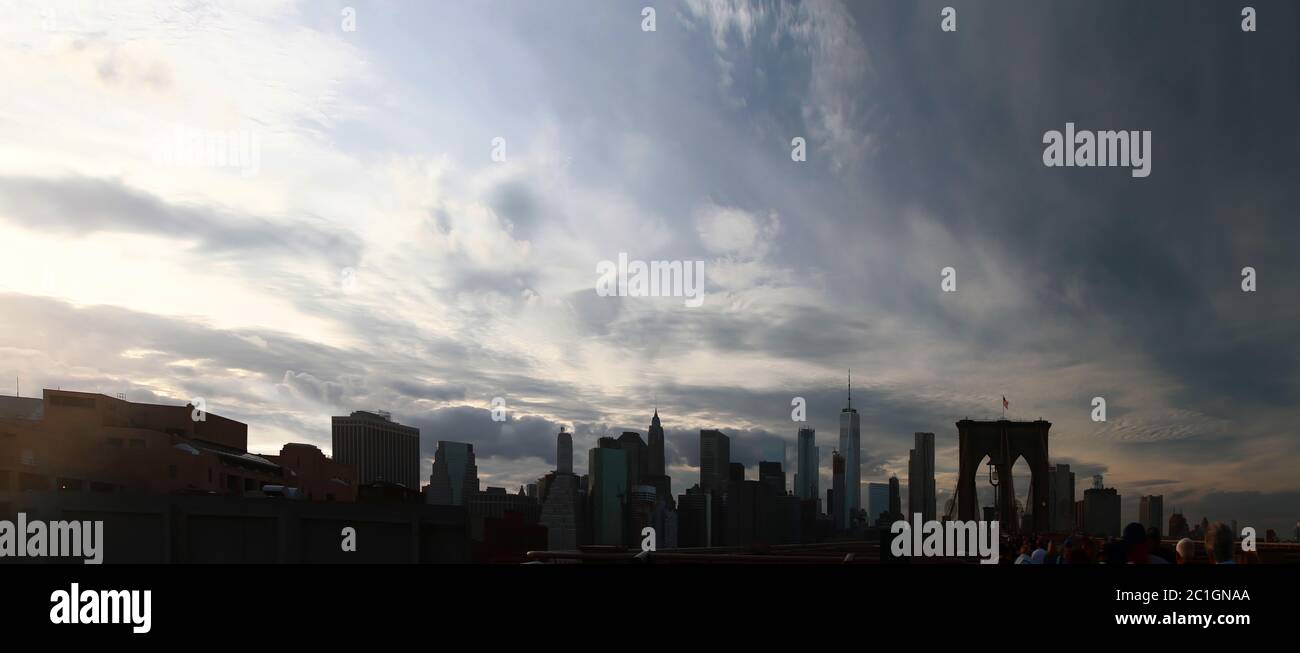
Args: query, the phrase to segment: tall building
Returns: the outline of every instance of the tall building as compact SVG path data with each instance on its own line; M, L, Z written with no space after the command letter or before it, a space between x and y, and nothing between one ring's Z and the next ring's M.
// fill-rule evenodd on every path
M425 490L427 504L467 506L467 501L479 493L480 483L478 476L473 444L439 440L431 473L429 486Z
M1075 475L1066 464L1057 464L1048 468L1049 480L1049 500L1048 505L1051 512L1050 523L1052 531L1056 533L1069 533L1075 530Z
M578 477L570 473L558 473L547 481L538 523L547 529L548 537L548 550L576 550L578 546L578 535L580 531L579 517L580 495Z
M882 513L888 513L890 508L890 485L883 483L868 483L866 488L867 498L867 524L875 524L880 517Z
M659 408L655 408L653 418L650 418L650 429L646 433L646 437L649 442L650 463L647 467L651 476L662 476L667 473L663 458L663 424L659 424Z
M678 508L679 520L678 543L680 547L707 547L714 546L715 540L714 535L717 521L715 497L712 493L705 491L697 485L687 489L685 494L678 496Z
M556 472L562 474L573 474L573 446L572 435L564 430L563 425L557 437L557 461Z
M1149 529L1154 527L1159 531L1164 524L1163 513L1163 495L1148 495L1140 497L1139 514L1139 522L1145 527ZM1234 527L1234 533L1237 532Z
M737 462L733 462L729 464L728 482L737 481L741 481L745 480L745 468L743 464Z
M655 516L657 501L655 487L648 485L636 485L631 489L626 506L626 516L627 532L624 541L634 548L638 548L642 538L642 532L647 527L655 527ZM661 533L656 533L657 540Z
M1180 539L1187 536L1190 532L1189 525L1184 515L1180 513L1175 508L1169 519L1169 527L1166 536L1171 539Z
M675 503L671 488L671 479L666 473L666 465L664 449L664 431L656 409L648 430L648 443L646 450L645 474L641 480L642 484L653 485L656 489L656 504L666 504L665 510L671 512L675 511ZM671 519L676 523L676 515L672 515ZM657 505L656 510L661 510Z
M675 504L671 496L663 497L657 496L651 525L655 528L657 549L676 549L679 545L679 512L674 508Z
M759 499L761 487L760 482L734 478L729 482L724 504L725 546L750 547L759 537L758 522Z
M1117 537L1121 536L1121 497L1114 488L1095 487L1085 490L1083 504L1084 521L1083 528L1086 533L1094 536Z
M610 438L602 438L602 446L589 450L589 480L588 499L590 503L591 535L592 543L600 545L622 545L624 529L624 507L628 499L627 466L627 452Z
M851 407L851 376L846 407L841 411L840 418L839 451L843 459L845 471L845 485L844 492L836 491L836 495L842 497L842 519L844 524L850 524L852 514L861 508L860 450L861 446L860 417L857 411Z
M814 499L820 501L819 478L819 450L815 443L815 430L810 428L800 428L797 435L796 470L794 479L795 493L801 499Z
M904 518L901 505L901 493L899 479L895 476L891 476L889 483L889 511L891 520L896 520Z
M786 494L785 483L785 475L781 462L765 461L760 461L759 466L759 482L766 487L772 496L783 496Z
M832 451L832 489L830 498L832 522L835 531L842 531L847 529L851 522L849 512L845 506L850 502L846 500L847 491L846 487L845 458L837 451Z
M618 440L619 445L626 453L627 474L629 497L631 491L636 487L643 484L643 479L647 476L648 460L648 452L646 444L637 432L628 431L622 433Z
M730 463L730 444L728 436L716 430L700 430L700 485L703 491L722 495L726 490L729 477Z
M579 543L581 504L581 491L579 487L579 477L572 473L572 436L562 426L557 438L557 452L556 471L539 480L538 493L541 503L541 510L538 523L547 529L547 550L576 550Z
M909 453L909 515L920 513L924 521L936 520L937 502L935 480L935 468L934 433L915 432L914 437L914 447Z
M398 484L414 491L419 491L420 459L420 447L419 429L394 422L386 412L353 411L349 416L332 416L332 437L333 457L338 462L356 468L359 485L366 485L379 481Z

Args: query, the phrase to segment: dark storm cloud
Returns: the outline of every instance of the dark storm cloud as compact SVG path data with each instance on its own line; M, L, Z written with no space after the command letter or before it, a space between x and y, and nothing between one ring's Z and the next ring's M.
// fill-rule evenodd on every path
M1051 461L1055 464L1065 464L1070 466L1070 470L1075 476L1076 484L1086 483L1090 486L1092 476L1100 474L1104 475L1108 473L1109 469L1108 465L1101 463L1083 461L1068 457L1058 456L1053 456Z
M799 426L816 428L825 473L838 439L842 368L854 367L863 433L863 482L904 474L914 431L934 432L939 473L955 473L956 419L986 417L1007 377L1021 380L1035 393L1073 398L1149 393L1152 407L1113 400L1095 452L1068 420L1054 431L1053 461L1071 464L1081 491L1098 472L1123 478L1126 511L1139 493L1160 489L1181 504L1230 512L1242 505L1276 521L1295 509L1294 493L1225 493L1215 484L1250 485L1252 477L1223 477L1221 463L1247 470L1298 454L1280 424L1294 424L1300 399L1300 257L1296 257L1300 95L1294 34L1277 26L1300 24L1300 6L1260 2L1261 32L1242 36L1235 8L1210 3L1066 4L1023 1L963 5L957 34L938 31L939 1L833 3L701 3L659 13L660 32L631 39L614 24L636 25L621 3L507 3L476 16L477 6L422 3L407 8L418 45L366 53L421 80L448 50L482 52L464 62L456 103L480 112L463 123L472 152L459 158L435 129L415 129L393 152L477 161L487 140L512 124L511 152L570 158L574 197L599 188L663 220L659 257L715 259L693 218L701 202L780 216L782 229L756 260L758 282L710 293L705 310L662 310L563 286L555 295L581 337L559 343L568 376L552 375L527 346L501 347L494 328L520 313L551 270L477 265L461 252L407 250L445 263L439 271L360 269L363 286L394 301L388 315L341 302L316 280L252 270L260 288L363 339L354 350L260 329L227 330L125 310L0 295L0 337L8 346L49 353L45 385L88 383L154 396L127 378L150 378L174 358L206 361L166 372L187 393L226 398L263 423L328 438L328 412L383 408L422 428L423 475L438 439L474 442L479 455L540 475L551 468L559 420L574 429L577 469L599 436L645 430L657 394L670 465L698 466L698 429L716 427L732 437L733 459L752 467L776 442L792 446ZM305 219L288 226L209 207L172 204L109 179L0 177L0 218L63 236L119 231L198 241L194 251L270 265L305 255L343 266L362 260L358 241ZM545 249L546 236L629 238L608 228L606 214L566 215L566 196L528 172L492 183L462 204L484 204L505 223L504 233L553 256L534 267L591 266ZM1153 130L1152 176L1138 180L1123 169L1048 169L1041 164L1043 132L1071 121L1083 129ZM656 362L698 354L759 369L741 385L724 373L693 378ZM600 386L591 360L623 361L649 378L621 378L633 390ZM455 231L459 207L435 202L418 226L443 237ZM275 387L272 397L215 372L229 367L255 371ZM493 423L481 405L503 396L512 414L549 414ZM486 49L454 40L481 33L510 34L509 47ZM809 137L809 162L792 166L788 143L795 134ZM1205 465L1204 477L1170 480L1165 463ZM1259 293L1240 293L1240 269L1248 264L1260 270ZM938 293L938 269L958 269L960 293ZM553 123L558 144L528 141L540 118ZM436 328L402 313L431 308L443 313ZM808 423L789 421L794 396L808 400ZM161 359L118 359L131 347L167 352ZM95 375L66 372L99 361ZM699 478L673 478L677 492Z
M354 265L361 257L361 243L353 235L300 219L288 224L257 217L240 216L207 206L174 204L127 186L117 180L71 177L56 179L5 176L0 178L0 216L28 228L54 232L71 237L91 235L100 232L155 234L181 240L193 240L209 254L247 253L265 250L322 257L339 267Z
M0 295L7 319L0 322L0 335L9 345L56 353L61 358L103 363L129 349L143 349L160 351L169 359L211 359L224 368L238 368L266 372L278 380L287 370L331 370L336 374L360 374L365 368L338 349L270 330L235 329L219 330L198 322L160 316L107 306L76 307L60 301L19 295ZM32 324L44 325L39 331L26 328ZM95 325L87 330L83 325Z
M1297 177L1300 132L1289 127L1300 107L1300 91L1293 82L1294 43L1284 32L1243 39L1235 17L1207 5L1149 3L1125 12L1097 11L1087 4L1002 3L963 13L962 30L950 36L933 29L898 30L898 24L933 22L942 3L852 5L877 59L880 84L896 91L880 98L897 131L882 135L880 185L918 198L964 242L1022 266L1038 312L1066 315L1116 334L1184 383L1181 402L1209 402L1227 414L1246 405L1291 406L1300 394L1296 311L1278 300L1300 280L1300 265L1285 244L1300 241L1300 225L1284 218L1300 198L1294 184L1262 184L1259 180ZM1152 129L1154 174L1146 180L1133 180L1123 170L1058 170L1041 165L1042 132L1062 128L1069 120L1082 129ZM1240 269L1248 264L1267 270L1278 286L1253 296L1239 293ZM1300 17L1295 5L1278 4L1262 9L1286 25ZM982 325L962 324L975 344L996 334L968 331Z
M1150 479L1148 480L1141 480L1127 481L1126 485L1139 488L1172 485L1180 483L1180 481L1168 479Z
M553 470L556 451L556 436L560 425L544 419L530 416L498 422L493 420L491 410L464 406L455 406L427 412L407 414L394 414L394 419L406 424L420 428L422 472L427 478L439 439L474 444L476 457L481 461L485 458L496 457L507 459L538 458L549 463ZM547 470L538 470L539 477ZM575 454L578 447L575 442Z
M1198 435L1193 437L1164 441L1122 442L1118 444L1120 451L1132 455L1157 458L1163 461L1192 464L1202 464L1220 462L1241 462L1251 459L1251 454L1238 446L1234 446L1233 438L1224 432L1210 435ZM1201 483L1210 479L1186 479L1187 481Z
M441 401L464 399L466 395L466 388L448 385L436 385L405 380L394 380L389 385L393 390L416 399L427 399Z

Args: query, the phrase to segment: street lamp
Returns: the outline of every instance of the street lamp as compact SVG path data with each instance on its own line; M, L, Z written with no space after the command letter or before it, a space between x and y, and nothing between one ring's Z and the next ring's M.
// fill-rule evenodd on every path
M1000 499L998 487L1000 483L998 475L998 470L995 464L991 460L988 466L988 476L990 485L994 487L995 493L995 509L994 513L1000 521L1001 518L1000 511Z

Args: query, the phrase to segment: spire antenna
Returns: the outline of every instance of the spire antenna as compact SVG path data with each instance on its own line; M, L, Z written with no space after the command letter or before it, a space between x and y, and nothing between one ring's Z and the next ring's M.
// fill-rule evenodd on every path
M849 368L848 371L847 397L848 408L851 408L851 368Z

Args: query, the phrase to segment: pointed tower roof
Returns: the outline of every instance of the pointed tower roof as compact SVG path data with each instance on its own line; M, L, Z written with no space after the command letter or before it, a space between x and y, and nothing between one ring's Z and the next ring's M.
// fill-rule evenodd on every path
M846 396L847 402L846 406L841 412L848 413L855 412L851 405L851 369L848 370L848 375L847 392Z

